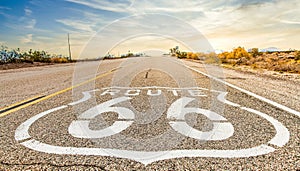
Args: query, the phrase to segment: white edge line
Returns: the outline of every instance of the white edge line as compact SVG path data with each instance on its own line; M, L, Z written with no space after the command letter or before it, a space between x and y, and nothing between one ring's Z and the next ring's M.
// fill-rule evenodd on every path
M288 112L297 116L300 117L300 112L297 111L286 106L280 104L264 97L258 95L254 93L247 90L241 88L232 84L217 78L200 71L193 68L185 64L183 65L190 69L196 72L206 76L217 81L222 83L228 86L240 91L258 99L265 102L270 104L276 107Z

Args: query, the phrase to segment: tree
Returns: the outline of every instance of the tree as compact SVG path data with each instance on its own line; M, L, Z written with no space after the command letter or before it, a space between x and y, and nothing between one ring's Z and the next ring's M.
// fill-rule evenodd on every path
M252 48L251 51L252 56L255 57L259 55L260 55L259 50L258 48Z
M170 49L170 52L171 56L177 56L177 58L179 54L180 55L179 47L177 46L175 47Z

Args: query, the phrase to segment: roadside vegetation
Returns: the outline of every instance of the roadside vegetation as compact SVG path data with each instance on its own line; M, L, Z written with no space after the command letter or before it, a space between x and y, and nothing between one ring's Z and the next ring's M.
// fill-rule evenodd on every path
M30 49L29 51L21 52L19 48L15 49L11 49L11 50L4 46L1 46L0 51L0 65L6 64L17 63L32 63L30 64L39 63L63 63L74 62L67 57L63 57L62 55L56 55L50 54L45 51L34 50Z
M142 57L147 55L144 53L133 53L129 51L127 54L123 54L118 56L112 55L108 53L105 57L104 55L104 59L118 59L122 58L137 57Z
M120 56L115 56L108 53L106 56L93 59L80 59L72 60L68 57L62 55L50 54L49 53L45 51L35 50L30 49L29 51L21 51L20 48L14 49L10 49L4 45L0 46L0 70L4 70L11 69L29 67L36 66L40 66L58 63L67 63L79 61L93 61L105 59L116 59L132 57L139 57L146 56L146 54L144 53L133 53L129 51L128 52L127 54L123 54Z
M264 69L272 71L295 73L300 74L300 51L294 50L288 51L266 52L260 52L258 48L253 48L248 51L242 47L238 47L233 49L233 50L229 52L225 52L218 54L213 52L209 53L200 53L184 52L180 52L178 48L174 48L170 49L170 54L179 58L183 58L196 60L200 60L206 63L216 63L221 64L228 67L233 67L242 66L249 67L253 69Z

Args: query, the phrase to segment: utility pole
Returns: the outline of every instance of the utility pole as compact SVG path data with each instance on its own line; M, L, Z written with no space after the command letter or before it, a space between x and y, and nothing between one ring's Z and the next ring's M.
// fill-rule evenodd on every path
M69 32L68 34L68 42L69 56L69 60L72 60L71 51L70 43Z

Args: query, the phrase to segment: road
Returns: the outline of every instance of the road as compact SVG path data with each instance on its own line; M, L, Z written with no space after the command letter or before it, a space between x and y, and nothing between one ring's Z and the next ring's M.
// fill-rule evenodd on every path
M283 80L220 68L193 61L179 60L171 57L161 56L99 61L2 71L0 72L1 78L0 146L0 170L163 170L300 170L300 165L300 93L299 81Z

